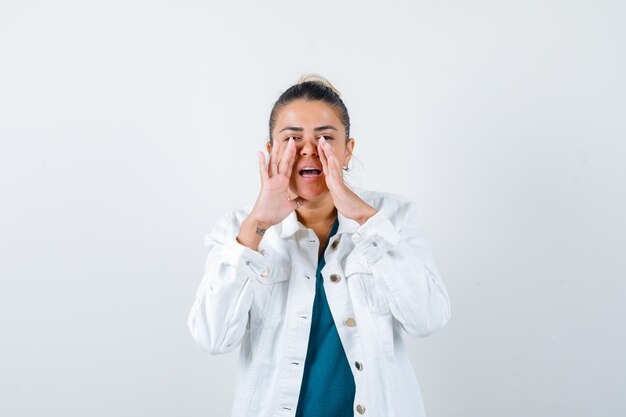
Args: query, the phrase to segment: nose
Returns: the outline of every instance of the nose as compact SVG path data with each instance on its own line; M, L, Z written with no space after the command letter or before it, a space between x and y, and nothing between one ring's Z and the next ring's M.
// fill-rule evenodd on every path
M300 155L303 156L317 156L317 143L315 139L316 138L310 138L304 139L303 137L302 142L303 142L300 149Z

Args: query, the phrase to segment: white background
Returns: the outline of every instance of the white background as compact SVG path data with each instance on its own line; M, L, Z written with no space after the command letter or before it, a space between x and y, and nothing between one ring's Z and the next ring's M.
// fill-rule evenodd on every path
M501 1L343 2L77 1L0 1L0 416L16 416L228 416L231 404L236 353L212 357L196 347L185 325L206 257L203 238L220 215L256 198L259 186L257 156L267 138L267 122L273 101L304 72L320 72L339 88L351 115L356 145L350 184L401 194L415 200L451 298L452 319L443 330L427 338L406 337L429 417L605 417L626 415L625 305L626 291L626 33L624 1Z

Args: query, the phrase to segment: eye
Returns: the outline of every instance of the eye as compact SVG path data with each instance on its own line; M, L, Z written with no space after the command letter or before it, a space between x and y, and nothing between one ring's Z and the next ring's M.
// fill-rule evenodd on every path
M333 140L333 138L329 136L323 135L318 138L318 139L323 137L326 141Z
M284 141L288 141L291 138L295 139L293 140L295 141L301 138L293 136L292 136L285 138Z

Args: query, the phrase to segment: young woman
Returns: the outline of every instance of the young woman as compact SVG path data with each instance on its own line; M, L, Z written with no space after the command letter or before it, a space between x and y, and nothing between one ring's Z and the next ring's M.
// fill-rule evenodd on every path
M444 326L450 318L450 303L428 242L417 223L417 205L402 196L347 186L343 179L356 141L351 137L348 112L336 89L321 76L306 76L283 93L272 108L269 124L268 160L259 152L261 188L255 203L242 206L221 218L204 240L209 250L204 274L188 319L188 327L197 344L212 354L226 353L240 346L238 373L232 410L232 417L262 417L285 416L310 417L342 417L358 415L385 417L405 417L424 416L422 396L400 333L424 338Z

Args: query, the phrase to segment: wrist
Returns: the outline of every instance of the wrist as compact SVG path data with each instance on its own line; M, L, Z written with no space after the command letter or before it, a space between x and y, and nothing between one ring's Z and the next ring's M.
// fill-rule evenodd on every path
M252 249L258 252L258 247L267 229L272 226L270 224L261 222L252 217L248 217L242 222L239 233L236 239L239 243Z
M368 209L367 209L359 216L355 219L360 225L364 224L368 220L377 213L378 213L378 210L368 205Z
M265 227L266 229L272 226L273 224L269 221L267 220L267 216L260 215L254 208L248 215L244 221L246 221L251 224L254 224L255 226L259 225Z
M243 222L242 224L245 223L249 227L251 227L255 229L258 228L262 230L266 230L270 228L272 225L271 223L256 217L254 214L250 214Z

